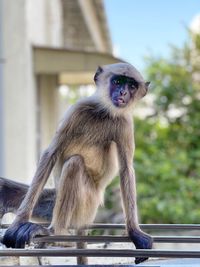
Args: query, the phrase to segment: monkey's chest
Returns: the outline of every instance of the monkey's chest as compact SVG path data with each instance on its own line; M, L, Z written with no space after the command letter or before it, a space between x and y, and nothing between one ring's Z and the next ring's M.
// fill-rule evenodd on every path
M114 160L116 161L116 149L114 152L113 145L114 144L108 144L104 146L99 146L95 145L95 146L84 145L80 143L80 144L73 145L73 144L68 147L64 154L64 158L65 160L70 157L74 155L79 155L83 157L85 165L86 170L90 176L91 176L95 179L99 179L104 176L105 176L108 171L111 167L110 165L114 166L113 162L110 162Z

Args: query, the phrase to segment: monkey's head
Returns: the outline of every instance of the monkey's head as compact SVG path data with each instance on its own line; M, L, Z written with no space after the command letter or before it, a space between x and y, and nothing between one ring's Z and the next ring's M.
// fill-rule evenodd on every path
M107 65L98 68L94 77L95 82L97 87L97 91L105 106L106 103L108 107L114 106L119 109L127 108L133 106L133 102L134 103L141 98L146 95L150 82L145 82L143 78L136 68L131 65L127 63L117 63L115 64Z

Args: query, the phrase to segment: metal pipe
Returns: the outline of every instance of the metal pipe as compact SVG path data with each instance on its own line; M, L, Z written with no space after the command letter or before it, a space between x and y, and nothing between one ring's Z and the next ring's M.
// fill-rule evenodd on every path
M141 229L146 230L200 230L200 224L140 224ZM87 227L90 229L124 229L126 228L125 224L94 224Z
M140 224L141 229L146 230L200 230L200 224ZM125 224L94 224L87 226L83 227L83 229L112 229L125 230ZM9 224L2 224L0 228L4 229L9 227ZM50 225L47 223L39 223L39 224L47 227Z
M131 239L127 236L110 236L106 235L102 236L85 236L71 235L69 236L48 236L38 237L34 238L33 242L77 242L98 243L102 243L106 242L115 243L122 242L124 243L131 242ZM153 236L153 239L154 243L200 243L200 237L192 236L179 236L181 237L175 236Z
M82 249L4 249L0 251L0 256L23 256L27 257L34 256L63 257L76 256L99 257L158 257L193 258L200 258L200 251L194 250L158 250L154 249L152 250L140 249L134 250L118 249L112 250L114 249L86 249L88 250Z

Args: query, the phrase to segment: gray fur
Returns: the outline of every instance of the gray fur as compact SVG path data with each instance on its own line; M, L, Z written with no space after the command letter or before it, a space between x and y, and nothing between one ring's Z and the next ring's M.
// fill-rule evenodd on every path
M25 184L13 181L13 180L8 179L0 177L0 220L2 219L4 215L8 213L12 213L16 214L17 211L28 190L29 186ZM33 211L32 218L34 221L39 222L50 222L52 218L53 209L55 204L55 189L44 189L41 194L38 201L35 206Z
M137 248L149 248L151 243L151 238L142 232L139 227L137 213L135 176L132 162L134 150L132 111L135 102L145 95L147 91L147 87L144 80L139 72L132 65L125 63L120 63L104 66L98 70L95 79L97 90L93 96L82 100L74 105L63 120L48 148L46 149L41 158L31 185L17 212L16 218L14 222L8 230L4 238L4 243L14 247L16 243L15 239L20 239L20 247L24 244L23 239L16 228L17 224L21 227L28 227L22 223L30 219L33 209L53 168L55 169L56 200L51 225L51 229L57 234L64 233L70 225L74 226L78 228L93 221L98 207L103 201L104 190L119 171L120 176L122 197L127 229L134 243L137 244ZM135 79L139 85L129 102L122 108L115 107L109 95L111 77L115 74L120 74ZM36 229L34 225L29 225L31 238L34 234L31 229ZM27 241L27 233L25 237ZM146 238L149 239L147 243Z

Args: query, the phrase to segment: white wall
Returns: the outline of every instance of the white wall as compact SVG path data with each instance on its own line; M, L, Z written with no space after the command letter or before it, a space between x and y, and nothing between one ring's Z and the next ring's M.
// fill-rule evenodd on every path
M60 0L27 0L27 8L26 13L28 30L27 32L29 41L34 44L38 45L47 46L61 46L63 38L62 37L62 8Z
M5 50L5 58L6 60L4 72L5 88L4 86L5 104L5 167L5 174L7 177L26 180L33 172L32 164L35 164L35 145L34 141L35 125L35 114L34 110L35 98L35 94L33 86L32 66L31 57L31 48L27 39L27 33L25 7L25 1L23 0L14 1L10 0L4 0L4 34L3 38Z
M4 129L5 159L5 177L30 182L35 170L37 158L36 143L37 124L36 117L36 104L37 98L35 84L35 79L33 71L32 52L32 45L60 46L62 42L62 32L61 9L60 0L3 0L3 36L2 37L5 49L5 56L6 60L4 72L4 95L5 99L4 104L4 113L5 125Z

